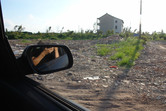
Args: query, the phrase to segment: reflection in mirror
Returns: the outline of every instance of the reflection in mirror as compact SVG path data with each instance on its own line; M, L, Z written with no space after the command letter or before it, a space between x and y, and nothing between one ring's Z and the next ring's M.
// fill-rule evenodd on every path
M63 47L41 46L35 46L37 47L32 47L30 51L30 57L29 57L32 61L33 65L34 65L36 70L42 72L49 72L55 70L61 69L66 67L70 64L69 63L68 57L64 49L63 48Z

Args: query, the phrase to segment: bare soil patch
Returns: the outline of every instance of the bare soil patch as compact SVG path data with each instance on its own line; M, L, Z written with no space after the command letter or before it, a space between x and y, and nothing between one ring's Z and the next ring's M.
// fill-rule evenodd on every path
M113 40L109 38L102 40L79 40L75 41L71 40L68 41L64 40L52 41L44 41L46 42L66 45L70 48L74 58L74 65L71 69L42 76L37 74L29 75L31 78L43 84L48 88L53 91L75 102L76 102L93 111L155 111L165 111L166 107L166 41L154 41L148 42L141 54L135 65L129 69L118 67L118 69L111 68L109 67L115 65L115 62L110 60L106 57L97 56L95 44L98 43L110 43L118 41L120 39ZM30 43L22 43L18 41L11 40L10 43L12 46L12 48L18 57L27 45L31 44L35 44L39 41L35 40Z

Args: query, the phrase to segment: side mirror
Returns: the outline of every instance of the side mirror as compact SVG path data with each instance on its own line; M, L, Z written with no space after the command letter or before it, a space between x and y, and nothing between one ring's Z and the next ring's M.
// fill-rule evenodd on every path
M62 70L64 70L72 67L73 63L73 58L71 53L68 47L67 47L63 45L31 45L33 46L28 46L24 51L21 58L24 58L28 63L28 64L35 74L36 73L41 74L45 74L55 72Z

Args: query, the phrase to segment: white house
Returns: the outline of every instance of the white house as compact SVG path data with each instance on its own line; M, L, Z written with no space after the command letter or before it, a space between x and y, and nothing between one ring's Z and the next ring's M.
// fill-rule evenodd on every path
M97 21L98 29L96 30L101 31L104 33L105 33L109 30L112 31L113 29L115 33L121 33L123 29L123 22L124 24L123 20L120 19L108 14L107 12L106 14L102 16L99 18L97 18Z

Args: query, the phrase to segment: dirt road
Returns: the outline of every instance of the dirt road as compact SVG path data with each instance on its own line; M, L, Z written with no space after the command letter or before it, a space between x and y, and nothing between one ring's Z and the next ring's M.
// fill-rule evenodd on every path
M43 76L37 75L29 75L33 79L40 82L53 91L75 102L76 102L93 111L166 111L166 51L166 41L160 41L148 42L146 46L138 60L136 61L136 65L129 69L122 68L114 69L110 68L111 65L115 65L114 61L110 61L107 56L103 57L97 56L96 52L96 48L95 44L99 41L88 40L86 41L56 41L57 44L63 44L67 45L71 49L74 59L74 65L71 69L64 71L55 73L48 75Z

